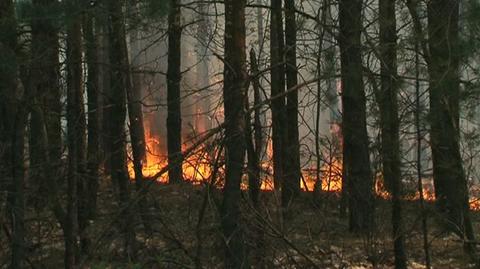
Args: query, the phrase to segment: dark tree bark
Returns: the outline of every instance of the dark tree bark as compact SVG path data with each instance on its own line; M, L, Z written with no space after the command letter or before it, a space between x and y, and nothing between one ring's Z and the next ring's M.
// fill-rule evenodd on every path
M300 151L298 121L298 91L289 91L287 95L286 116L287 127L286 125L287 139L286 150L287 152L285 164L285 174L282 189L282 204L285 209L300 192L301 169L300 166ZM286 47L285 51L286 63L286 73L287 89L295 87L298 83L297 72L297 57L296 52L297 30L295 12L295 0L285 0L285 37Z
M85 175L85 189L84 202L82 202L85 206L85 218L80 228L81 246L83 252L87 254L89 247L89 239L83 233L88 225L88 220L95 220L97 203L97 195L99 183L100 153L100 99L99 94L100 82L98 61L99 57L98 50L98 44L94 27L95 17L95 9L90 9L84 14L83 27L83 31L85 43L85 53L87 73L87 78L86 80L88 117L87 130L88 132L86 170Z
M45 175L45 185L48 186L49 191L46 199L47 199L46 203L55 216L63 232L64 236L68 233L67 228L67 214L63 208L61 203L62 201L59 194L59 189L55 175L56 171L54 170L55 164L50 161L50 155L48 151L48 144L49 146L46 120L40 103L36 97L37 94L36 89L33 85L27 84L26 91L28 94L26 98L26 108L29 110L31 118L35 118L39 127L36 138L38 147L39 146L38 152L43 154L40 156L44 161L44 166L42 171ZM28 81L26 77L23 81Z
M112 92L111 81L112 71L109 63L110 61L110 39L111 31L108 20L99 20L98 24L100 29L99 40L99 60L101 64L99 65L100 87L100 95L102 98L103 105L101 110L102 114L101 123L102 129L100 138L102 147L101 146L102 151L101 155L103 160L104 172L107 176L111 174L111 161L112 151L110 147L111 143L110 132L112 109L110 105L112 102ZM115 180L113 183L114 188L117 188Z
M415 52L415 122L416 144L416 163L417 189L420 197L419 198L420 209L422 213L421 221L422 222L423 247L425 258L425 265L426 269L431 269L431 261L429 248L428 227L427 210L426 212L424 197L423 197L422 164L422 147L423 133L422 135L423 124L421 124L420 117L423 102L421 101L420 82L420 62L419 41L420 40L416 39L414 48ZM410 10L414 10L412 6L411 7L411 2L406 4Z
M21 86L18 82L18 78L17 41L17 24L15 16L14 3L10 0L0 0L0 51L2 51L0 58L0 98L0 156L2 163L0 167L0 190L4 190L3 186L7 186L8 193L7 204L8 215L10 219L12 233L11 246L11 261L10 268L24 268L25 262L25 220L24 213L25 209L24 198L24 140L25 128L27 117L25 105L25 94L22 94Z
M249 192L253 207L260 212L262 209L260 205L261 175L261 161L262 149L264 148L261 117L262 112L261 101L258 61L253 47L250 51L250 76L252 81L254 101L254 106L253 110L254 114L253 121L253 126L251 122L250 114L246 114L247 131L246 136L248 163ZM258 268L265 268L265 232L260 225L255 222L249 228L253 234L253 241L254 243L252 251L252 264ZM246 98L246 110L250 111L248 103L248 98Z
M430 55L428 69L430 80L429 94L430 98L430 120L431 128L430 132L433 163L433 173L436 199L439 210L447 216L449 228L467 241L474 241L474 235L469 213L469 197L466 177L463 167L459 144L460 136L459 117L460 111L459 107L460 99L460 81L459 68L460 62L459 33L459 1L451 0L428 1L428 44ZM473 254L475 246L471 243L464 243L467 250Z
M246 117L247 125L247 143L248 165L249 190L252 202L255 207L258 207L259 203L259 198L261 183L261 165L260 167L261 152L263 145L261 117L261 109L260 105L261 100L260 93L259 73L257 60L255 52L252 47L250 51L250 59L252 84L254 93L254 121L252 127L250 116L248 113ZM246 100L246 110L249 110L248 100Z
M33 86L40 106L43 110L44 118L47 128L48 142L48 152L52 170L55 177L60 176L61 156L62 152L61 123L61 117L62 107L60 99L59 74L59 57L58 30L55 25L56 17L54 11L58 2L54 0L32 0L34 10L38 11L37 16L33 16L31 21L32 35L32 74ZM49 186L45 184L45 159L42 158L43 154L40 150L43 146L38 143L43 143L36 136L41 130L42 126L37 117L38 113L31 116L30 125L30 136L29 140L30 156L30 164L31 170L29 176L40 189L40 195L37 197L47 197L50 195Z
M181 72L181 10L178 0L170 0L170 10L168 18L169 25L168 34L168 50L167 91L167 103L168 107L167 126L167 136L168 162L171 167L168 172L170 183L178 183L183 181L183 172L182 167L183 157L181 149L181 131L182 127L181 112L181 96L180 92Z
M35 0L31 3L39 15L32 18L31 23L32 35L31 66L27 87L29 94L27 107L30 111L30 135L29 139L30 157L30 170L29 176L40 189L38 197L45 197L47 207L51 209L58 221L65 236L69 233L66 223L67 215L61 204L57 184L57 180L60 175L61 157L62 152L61 125L60 121L62 108L60 100L59 77L59 64L58 31L54 24L56 17L54 11L58 2L51 0ZM43 203L37 203L36 207L40 207Z
M323 70L321 66L322 62L322 56L324 36L325 29L320 27L321 24L325 25L328 5L325 1L323 8L318 8L318 16L322 15L320 19L316 26L319 30L319 42L318 49L316 57L316 64L318 80L317 83L316 102L315 128L314 132L315 138L315 147L316 163L315 161L316 174L315 183L313 191L313 195L316 203L319 200L315 199L317 198L319 193L321 189L322 182L321 175L321 160L320 137L320 127L321 99L321 95L322 89L320 76L321 78Z
M110 157L110 169L112 180L117 181L119 193L119 203L122 214L122 218L121 222L124 235L126 256L130 259L133 259L135 254L135 240L134 221L130 197L128 172L126 166L125 131L126 109L126 94L129 89L128 78L130 69L128 59L126 43L126 36L124 20L124 16L121 5L116 1L111 0L107 3L110 14L110 23L111 29L109 35L109 39L110 47L109 52L111 75L111 88L112 94L109 99L111 108L109 118L111 122L109 127L110 149L112 154Z
M12 259L11 268L24 268L25 258L26 253L25 246L25 201L24 196L25 167L24 163L25 133L25 129L28 115L26 109L25 93L18 102L18 108L15 115L13 126L11 160L12 164L11 175L12 180L10 206L9 204L12 227Z
M403 268L407 269L407 260L405 246L405 236L403 228L403 221L401 199L402 194L400 150L398 106L397 100L398 90L397 61L395 0L379 0L379 19L380 37L381 87L378 100L380 111L381 147L384 182L387 187L391 192L392 196L392 219L395 262L395 268L399 269Z
M284 44L282 16L282 0L271 0L271 5L270 42L271 85L271 97L282 95L285 91L285 68L283 58ZM285 151L286 139L286 120L285 99L283 96L274 99L271 104L272 116L272 134L273 154L274 186L276 190L279 190L284 178L284 170L286 150Z
M138 55L133 55L141 50L139 49L138 31L134 30L130 37L132 46L130 50L130 55L132 60L131 65L131 71L128 77L129 92L127 90L128 111L130 136L132 148L133 161L135 178L135 184L137 193L138 201L136 205L141 217L145 232L150 235L152 231L149 209L150 206L147 195L148 193L145 185L146 183L143 173L143 165L146 160L146 147L144 122L142 98L142 83L143 75L137 69L141 63L136 62L135 59ZM138 4L134 2L133 12L130 11L129 14L137 14L141 11L138 10ZM129 54L128 50L125 54Z
M341 0L339 3L339 19L340 29L339 38L341 57L342 94L343 114L343 133L344 137L343 152L343 159L345 170L345 178L348 190L349 208L349 222L350 230L356 232L367 232L373 227L373 206L372 187L373 183L371 174L368 144L368 136L366 126L366 100L362 72L361 43L362 19L361 21L362 0Z
M80 7L78 1L74 0L67 1L67 14L69 14L69 20L67 23L67 56L66 60L67 70L67 134L68 156L67 193L67 210L66 229L64 237L66 250L65 257L65 268L74 268L77 262L76 258L77 254L77 238L81 229L85 228L87 220L86 211L85 187L84 176L85 170L86 128L82 76L82 37L81 26L82 18L81 14L77 11Z
M147 233L151 233L151 226L148 214L148 210L149 204L147 200L147 192L145 186L145 182L143 174L143 163L146 159L146 153L145 132L143 123L142 100L140 84L133 81L133 75L129 74L127 80L128 85L129 85L127 93L128 106L129 126L131 140L136 189L139 195L139 199L137 204L144 227L144 228Z
M240 207L239 205L241 192L240 185L243 172L243 167L246 147L245 142L245 117L244 104L246 96L247 73L246 69L245 20L245 0L225 0L225 51L224 84L223 95L224 99L226 152L226 174L224 192L221 213L222 225L226 249L225 268L248 268L246 258L246 250L244 240L243 226L240 222Z

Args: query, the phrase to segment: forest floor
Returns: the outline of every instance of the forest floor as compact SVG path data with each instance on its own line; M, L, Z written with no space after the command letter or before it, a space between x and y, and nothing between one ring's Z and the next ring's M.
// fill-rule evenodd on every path
M365 237L349 233L347 218L339 217L338 196L324 193L313 202L313 194L304 192L295 202L288 215L288 220L282 220L278 208L279 196L274 192L262 192L261 197L262 203L261 210L255 209L249 201L247 192L242 194L242 220L247 247L251 259L265 268L393 268L393 255L390 224L391 217L390 202L380 199L376 203L376 231ZM153 227L146 233L140 217L135 220L138 254L135 261L130 261L123 250L121 220L111 186L103 186L98 203L98 219L92 223L86 233L91 240L91 252L88 256L90 266L86 268L194 268L199 265L203 268L223 268L223 241L220 223L221 192L217 190L208 191L205 187L186 184L172 185L155 185L149 190L148 205L140 205L148 208L148 218ZM470 268L474 266L462 249L462 243L456 236L443 232L435 216L433 205L427 204L425 213L421 212L418 201L404 203L406 245L409 259L409 268L425 268L421 216L428 216L429 246L433 268ZM32 268L63 268L63 243L61 230L46 208L27 212L29 247L28 259ZM5 267L9 257L8 248L0 248L0 267ZM472 212L476 232L480 227L480 213ZM0 236L0 246L8 246L8 236ZM137 206L133 212L141 212ZM258 247L260 241L264 247Z

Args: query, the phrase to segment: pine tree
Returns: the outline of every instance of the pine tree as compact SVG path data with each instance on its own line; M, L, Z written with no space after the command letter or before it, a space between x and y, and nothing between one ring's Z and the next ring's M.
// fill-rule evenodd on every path
M351 231L367 232L373 227L373 213L372 178L370 166L368 136L366 126L366 101L362 71L363 71L361 52L361 43L362 21L361 17L362 7L362 0L341 0L339 3L339 21L340 27L339 38L341 61L342 94L343 116L343 124L342 128L344 137L343 150L343 164L345 167L345 178L348 195L349 209L349 225Z
M225 117L225 146L226 164L224 193L221 211L221 218L226 250L225 265L226 268L247 268L243 226L240 220L240 198L241 192L240 185L243 172L243 167L246 147L245 142L245 115L244 106L246 98L247 75L246 64L246 49L245 40L246 36L245 27L245 0L225 0L225 50L224 83L223 94Z

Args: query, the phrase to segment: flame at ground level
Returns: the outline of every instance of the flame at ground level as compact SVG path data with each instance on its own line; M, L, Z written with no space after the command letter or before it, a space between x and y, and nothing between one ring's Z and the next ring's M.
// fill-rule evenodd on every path
M207 181L212 172L211 163L208 155L202 151L200 151L191 155L183 161L182 166L184 179L193 183L199 183ZM160 171L168 165L167 157L160 151L159 140L155 138L150 138L146 140L146 154L145 158L142 162L142 173L144 177L149 178L153 177ZM129 175L131 179L135 179L135 174L133 161L129 160L127 166ZM155 180L164 183L168 183L168 173L165 173Z
M338 194L342 191L342 173L343 165L341 160L337 158L333 158L328 162L324 162L318 175L315 168L306 169L302 172L301 189L304 191L313 191L318 181L317 178L321 178L321 191ZM209 154L204 150L200 150L186 158L182 164L184 180L196 184L200 184L209 180L213 170L212 165L213 161ZM143 167L142 171L144 177L152 177L167 166L168 162L166 156L160 152L159 141L154 138L150 138L146 141L147 145L147 152L145 160L142 163ZM272 162L270 160L262 162L261 166L263 171L262 173L261 190L268 191L274 190ZM391 195L384 187L382 175L377 175L375 185L375 192L377 196L387 200L391 199ZM480 188L473 188L470 200L470 209L480 211ZM435 197L433 185L430 183L423 185L423 199L426 201L434 201ZM413 201L420 199L420 193L417 191L410 194L405 195L404 200ZM133 161L128 161L128 170L130 178L135 179ZM168 183L168 173L166 173L156 180L163 183ZM249 189L246 175L241 185L242 190ZM223 174L223 166L219 170L219 175ZM222 187L222 182L218 182L217 186Z

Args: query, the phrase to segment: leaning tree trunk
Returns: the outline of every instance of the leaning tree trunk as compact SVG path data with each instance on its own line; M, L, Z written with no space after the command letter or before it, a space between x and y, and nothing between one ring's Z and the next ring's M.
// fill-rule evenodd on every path
M119 203L122 216L122 228L125 238L125 250L128 258L134 258L135 252L135 240L134 221L129 190L129 179L126 164L126 155L125 142L126 138L125 131L126 109L126 95L128 88L129 65L126 44L126 36L124 20L124 16L121 5L116 1L110 0L108 3L108 9L110 13L110 19L111 29L109 37L110 48L111 88L112 93L110 101L111 108L109 117L111 122L109 128L110 150L112 154L110 161L111 165L110 169L112 179L117 181L119 193Z
M460 100L460 83L459 67L460 63L459 32L459 1L453 0L428 1L428 32L429 40L428 44L430 55L428 69L430 80L429 94L430 98L430 120L431 128L430 133L433 164L433 175L438 209L447 216L449 228L467 241L471 242L475 239L469 213L469 198L466 176L463 168L459 142L460 136L459 116L460 112L459 104ZM474 248L473 243L465 243L466 248L473 254Z
M225 54L224 77L224 87L223 91L225 118L226 160L226 174L223 201L221 211L222 227L225 240L226 253L225 264L225 268L246 268L246 251L244 240L243 226L240 222L240 204L241 194L240 185L243 172L243 167L246 147L245 142L245 117L244 104L246 96L247 73L246 69L245 20L245 0L225 0Z
M379 7L380 40L381 84L379 105L380 111L381 147L384 182L392 194L392 220L395 258L395 269L407 268L407 263L403 225L401 199L402 191L400 159L399 124L397 99L398 89L396 35L396 25L395 0L379 0Z
M170 0L170 10L168 18L169 25L168 34L168 59L167 82L167 103L168 107L167 126L167 136L168 162L170 166L168 173L170 183L178 183L183 181L183 177L182 164L183 160L181 148L181 123L181 97L180 93L181 71L181 16L181 11L179 3L179 0Z
M270 42L271 85L271 97L277 97L271 102L272 118L272 133L273 155L273 167L274 185L275 189L279 190L284 178L284 169L286 150L285 151L286 141L286 123L285 96L279 96L285 93L285 71L283 59L284 44L282 18L282 4L281 0L271 0L271 5Z
M148 213L149 204L147 200L147 191L145 186L145 182L143 174L143 164L146 159L146 151L145 132L143 122L142 102L141 89L138 81L134 81L133 76L127 76L127 84L129 85L127 93L128 108L129 126L132 150L136 189L139 197L137 206L146 232L150 234L152 229L151 226Z
M372 178L371 174L368 144L368 136L366 126L366 100L362 72L361 41L362 22L361 18L362 4L362 0L340 0L339 7L339 22L340 26L339 39L341 58L342 93L343 115L343 133L344 137L343 152L343 158L345 169L345 174L348 191L349 213L349 225L351 231L367 232L373 227L373 213Z
M300 169L300 151L298 121L298 90L287 92L286 117L287 142L286 149L287 153L285 163L285 173L282 188L282 205L285 209L291 203L293 198L299 195L300 189L301 170ZM287 90L295 87L298 83L297 72L298 74L297 65L296 44L297 38L296 36L297 32L295 12L295 0L285 0L285 36L286 48L285 52L286 62L286 72Z
M139 68L141 63L138 62L136 53L140 52L138 32L134 31L130 38L132 45L130 49L131 61L131 75L127 77L130 90L127 93L128 106L129 126L132 149L133 161L135 177L135 183L138 200L136 205L141 218L146 233L151 235L152 231L151 222L149 212L149 205L146 183L143 173L143 165L146 160L146 146L144 122L142 99L142 80L143 76L137 68ZM134 3L135 14L139 12L138 5ZM125 54L129 54L128 50Z

